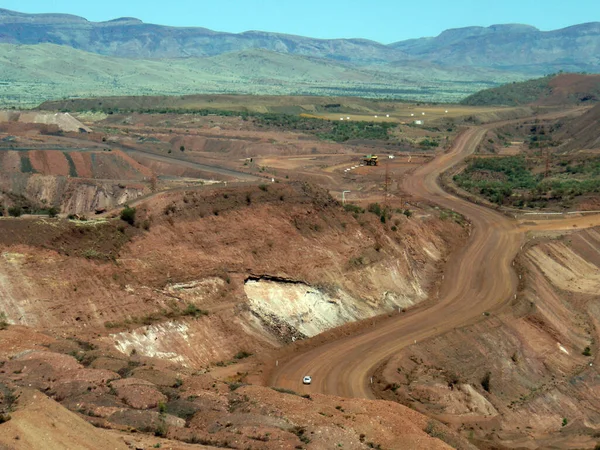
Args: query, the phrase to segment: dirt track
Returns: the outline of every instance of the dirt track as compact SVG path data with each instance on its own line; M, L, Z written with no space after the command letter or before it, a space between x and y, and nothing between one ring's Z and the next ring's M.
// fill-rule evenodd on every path
M270 384L304 392L317 392L348 397L374 398L368 381L377 368L395 353L417 341L440 335L450 330L485 318L485 312L501 309L515 294L518 279L511 269L511 263L525 239L525 232L536 227L527 227L493 210L473 204L443 191L437 181L440 174L473 153L491 125L471 128L458 137L451 149L406 177L402 189L413 196L459 212L469 219L473 226L469 242L463 249L453 254L447 262L439 291L429 304L409 312L379 323L374 329L320 346L293 356L271 373ZM574 218L552 223L536 224L541 229L581 227L593 226L598 221L596 217ZM304 375L312 375L313 381L310 386L303 386L301 380Z
M517 283L516 276L511 269L511 263L524 240L524 233L518 229L517 223L498 213L445 193L437 183L439 174L472 153L487 131L486 127L471 128L459 137L450 151L417 170L403 181L403 189L414 196L457 211L472 221L473 229L468 245L451 256L445 268L445 280L441 284L437 301L429 309L421 308L383 322L376 329L328 344L297 355L281 366L272 375L271 384L293 389L302 392L318 392L348 397L360 397L373 398L368 379L379 365L399 350L417 341L441 334L447 331L485 317L484 312L498 309L513 297ZM304 375L310 375L314 378L312 386L302 386L301 381Z

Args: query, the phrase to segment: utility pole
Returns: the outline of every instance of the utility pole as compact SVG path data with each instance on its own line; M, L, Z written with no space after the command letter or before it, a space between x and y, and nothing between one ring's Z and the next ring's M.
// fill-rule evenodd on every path
M546 148L546 162L545 173L545 177L543 178L548 178L549 172L549 148Z
M391 181L390 176L390 167L389 169L390 160L393 159L393 155L389 155L388 159L386 160L385 175L385 192L384 209L389 210L390 185Z
M346 193L350 193L351 191L348 190L344 190L342 193L342 202L344 206L345 204L345 195Z

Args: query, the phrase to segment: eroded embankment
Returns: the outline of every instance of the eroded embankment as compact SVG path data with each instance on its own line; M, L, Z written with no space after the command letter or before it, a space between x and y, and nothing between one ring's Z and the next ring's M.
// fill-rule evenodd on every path
M241 350L253 353L275 348L292 340L313 336L330 328L419 303L425 298L445 254L467 234L460 225L429 215L394 214L384 225L378 216L368 213L350 215L326 194L305 184L273 185L165 194L138 208L135 228L120 221L111 225L81 224L64 234L57 231L49 242L34 240L40 230L32 228L31 242L21 241L19 246L4 245L0 259L0 309L6 313L9 322L75 334L98 334L122 352L158 357L193 368L228 360ZM113 247L104 245L119 237L124 241Z
M517 267L521 280L519 293L510 306L498 314L491 314L479 324L458 329L432 340L416 344L394 356L378 374L377 391L381 397L398 401L452 425L475 443L510 447L529 446L541 447L556 446L586 448L594 445L600 428L600 377L596 368L600 298L600 229L594 228L587 230L536 234L519 258Z
M130 202L150 192L153 172L120 151L81 151L41 150L23 151L7 150L0 152L0 201L5 207L20 206L26 211L54 207L67 214L89 213L99 209L107 209Z
M374 281L379 287L380 295L371 297L370 301L365 301L359 297L353 296L353 290L333 284L322 286L311 286L302 282L297 282L269 277L247 279L244 287L250 310L265 323L275 327L285 326L295 338L313 337L327 330L349 323L393 311L403 310L420 302L426 297L420 279L407 277L401 273L402 266L393 261L382 261L360 274L367 280ZM382 292L381 287L387 288Z

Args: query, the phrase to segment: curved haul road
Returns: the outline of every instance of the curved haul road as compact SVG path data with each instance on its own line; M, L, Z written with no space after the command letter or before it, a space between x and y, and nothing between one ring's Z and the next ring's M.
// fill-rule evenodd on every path
M436 181L440 174L472 153L487 131L487 127L477 127L468 130L458 137L451 150L418 169L403 182L405 192L447 208L451 208L467 217L472 222L473 230L466 246L450 256L446 266L445 280L440 287L438 302L428 308L419 308L381 323L372 330L327 344L299 354L278 367L271 377L270 385L293 389L300 392L314 392L349 397L375 398L369 386L369 378L378 366L391 356L414 342L439 335L452 329L480 319L484 312L497 309L511 299L516 290L517 283L516 274L509 268L524 239L515 222L496 212L445 193ZM311 375L313 380L311 387L302 386L303 375Z

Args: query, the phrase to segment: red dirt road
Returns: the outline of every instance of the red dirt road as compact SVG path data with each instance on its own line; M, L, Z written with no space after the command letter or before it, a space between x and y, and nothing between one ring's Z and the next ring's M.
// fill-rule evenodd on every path
M437 182L438 175L472 153L487 131L486 127L470 128L458 138L450 151L439 156L430 163L418 169L404 180L403 189L414 196L456 211L464 215L472 222L473 228L468 244L449 258L445 270L445 278L441 285L437 301L430 308L421 308L385 321L372 330L318 347L293 357L274 371L270 381L271 385L293 389L299 392L317 392L348 397L374 398L369 383L369 378L380 364L403 348L421 340L442 334L452 329L484 318L484 312L496 310L508 302L516 291L517 281L515 273L511 269L511 264L524 240L524 234L519 231L516 222L494 211L471 203L444 192ZM310 386L302 386L303 375L312 375L313 381Z

